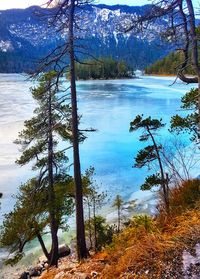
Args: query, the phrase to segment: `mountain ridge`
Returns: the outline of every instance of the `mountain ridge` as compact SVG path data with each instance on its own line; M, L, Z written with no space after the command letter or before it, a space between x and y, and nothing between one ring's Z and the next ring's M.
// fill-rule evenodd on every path
M153 31L161 28L164 22L160 23L152 27L152 32L149 32L148 37L146 38L132 32L126 34L117 30L116 26L126 18L127 20L144 12L151 5L139 6L117 5L110 6L103 4L97 5L87 5L83 13L87 15L87 20L79 23L88 31L80 31L80 36L84 38L86 47L92 46L90 53L97 57L111 57L118 60L124 60L136 68L142 69L168 53L168 51L159 46L160 43L158 37L154 37ZM48 20L43 20L36 14L49 13L54 9L47 9L37 6L32 6L25 9L12 9L0 11L0 72L19 72L33 70L36 66L35 61L45 55L57 45L65 40L67 34L59 34L53 28L49 28L48 24Z

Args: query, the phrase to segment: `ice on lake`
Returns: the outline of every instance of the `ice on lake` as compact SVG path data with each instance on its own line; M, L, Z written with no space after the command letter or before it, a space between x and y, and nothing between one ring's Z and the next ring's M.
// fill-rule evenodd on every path
M138 133L129 133L129 122L137 115L143 113L148 116L163 118L164 122L168 123L171 116L176 113L180 106L180 99L186 91L192 87L179 82L172 85L174 78L156 77L147 76L138 79L95 81L82 81L78 82L78 100L79 112L82 116L81 123L82 128L94 127L97 131L89 134L87 139L81 146L81 159L83 171L91 166L95 167L97 180L100 185L101 190L107 191L113 196L120 193L126 200L135 192L139 190L139 185L143 182L145 174L144 170L133 169L133 159L141 145L138 141ZM30 166L21 168L15 165L15 161L19 154L19 147L12 142L17 138L18 133L23 127L23 121L30 118L35 105L31 97L29 89L32 85L30 81L25 76L16 74L0 74L0 190L4 195L2 201L1 216L12 208L15 200L10 197L16 193L18 186L28 178L31 174ZM167 129L161 133L167 133Z

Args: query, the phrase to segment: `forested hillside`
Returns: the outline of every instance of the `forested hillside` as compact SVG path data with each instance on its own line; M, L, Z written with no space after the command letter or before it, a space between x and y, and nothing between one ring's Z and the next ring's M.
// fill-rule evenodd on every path
M152 30L146 34L138 35L131 31L128 33L121 32L119 25L122 24L126 17L134 17L144 12L148 7L148 5L141 7L135 7L119 5L114 6L100 5L87 5L84 10L79 11L81 20L87 18L84 23L85 28L78 31L78 35L84 39L76 43L77 46L81 44L85 49L84 53L95 56L95 58L104 57L112 57L113 59L122 60L128 62L132 67L142 69L148 65L159 59L167 54L172 47L165 43L161 43L157 35L153 34L155 29L159 30L167 23L160 21L156 26L152 25ZM20 9L1 11L0 16L0 72L26 72L33 71L37 66L36 62L38 58L42 58L46 55L58 45L62 45L65 41L67 37L66 30L62 33L56 32L56 28L49 28L48 19L49 10L34 6L26 9ZM87 59L79 51L79 59ZM79 23L82 27L83 22Z
M145 71L146 74L150 74L167 75L176 75L179 67L183 61L183 56L182 52L178 51L177 52L173 52L168 55L162 59L157 61L152 65L146 68ZM189 66L185 69L185 73L190 74L194 74L194 72L191 65L187 65Z

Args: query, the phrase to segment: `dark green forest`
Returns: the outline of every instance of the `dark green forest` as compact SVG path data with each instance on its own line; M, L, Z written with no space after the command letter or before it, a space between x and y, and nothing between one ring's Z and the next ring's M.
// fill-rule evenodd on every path
M150 74L169 75L173 75L177 74L178 69L181 64L183 60L183 53L179 51L175 52L173 52L168 55L164 58L160 60L159 60L152 65L146 68L145 71L146 74ZM186 67L185 72L185 73L190 74L194 74L194 72L189 62L187 69Z
M112 58L101 58L103 59L95 60L85 60L82 64L78 63L76 65L76 79L78 80L83 79L81 80L96 79L105 79L126 78L131 78L133 75L133 69L129 66L123 61L117 61Z

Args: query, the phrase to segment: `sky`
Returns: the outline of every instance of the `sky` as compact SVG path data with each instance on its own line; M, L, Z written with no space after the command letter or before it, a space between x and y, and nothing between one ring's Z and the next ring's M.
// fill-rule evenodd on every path
M29 6L36 5L41 5L48 1L46 0L0 0L0 10L8 9L13 8L25 8ZM108 5L123 4L133 6L135 6L147 4L153 2L150 0L95 0L96 3L101 4L103 3ZM200 0L193 0L193 2L195 5L196 6L200 6Z
M48 1L46 0L0 0L0 10L8 9L13 8L23 8L34 5L41 5ZM149 3L149 0L95 0L96 3L101 4L103 3L109 5L122 4L134 6L143 5Z

